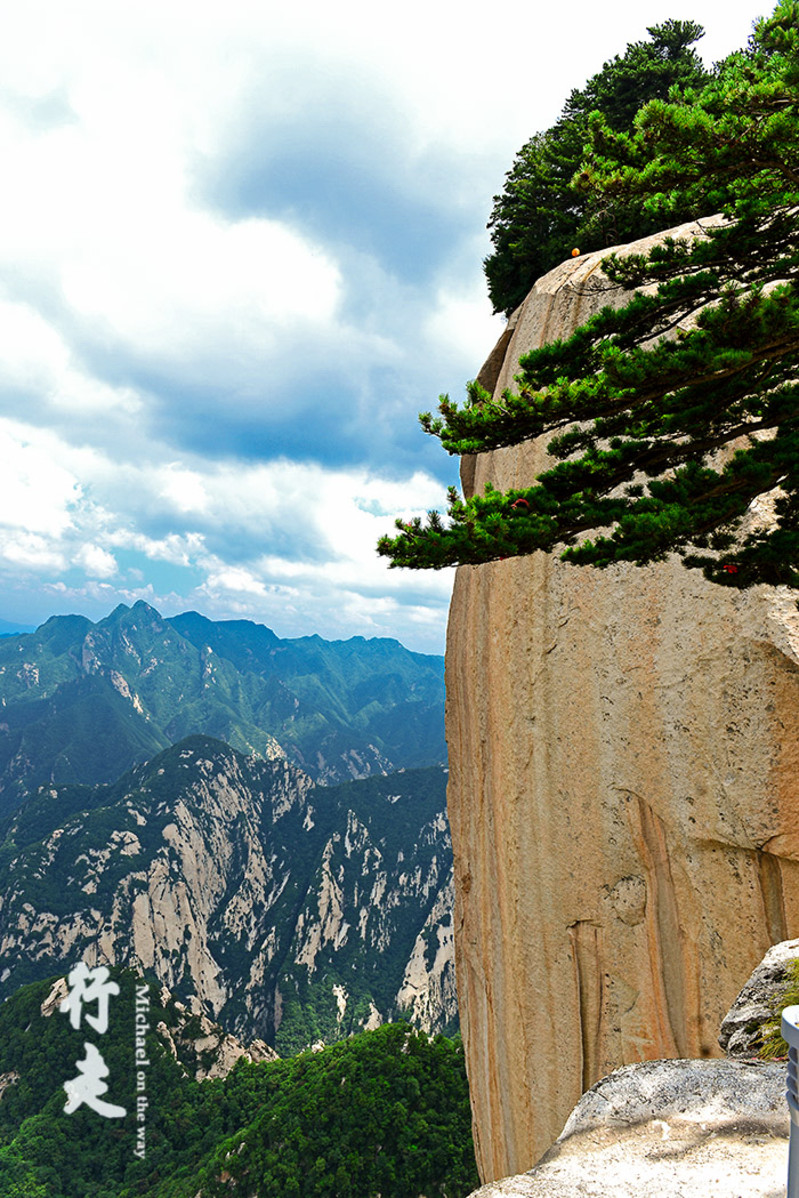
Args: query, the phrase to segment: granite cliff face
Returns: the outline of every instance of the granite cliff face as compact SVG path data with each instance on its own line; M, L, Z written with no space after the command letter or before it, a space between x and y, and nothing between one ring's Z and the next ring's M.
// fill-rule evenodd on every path
M770 944L799 934L799 617L793 595L764 586L739 595L713 586L675 561L647 568L579 569L538 553L532 557L458 569L451 610L447 654L447 732L450 755L449 811L455 862L455 930L459 1001L472 1096L478 1164L484 1181L529 1169L555 1138L582 1092L619 1065L656 1058L717 1056L716 1029L737 991ZM482 382L501 391L512 384L521 353L569 333L603 305L620 302L592 254L565 264L538 281L484 368ZM540 442L463 460L466 491L529 485L546 461ZM654 238L630 246L640 252Z

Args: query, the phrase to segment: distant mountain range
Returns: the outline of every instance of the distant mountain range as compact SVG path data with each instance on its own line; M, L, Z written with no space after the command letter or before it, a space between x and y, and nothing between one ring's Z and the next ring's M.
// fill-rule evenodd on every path
M457 1013L452 947L452 854L445 809L446 770L438 766L334 786L319 786L285 757L263 760L205 736L192 736L136 767L109 786L43 786L0 824L0 998L26 984L66 970L77 961L135 966L241 1037L260 1036L284 1055L405 1015L423 1029L438 1031L456 1027ZM192 643L146 607L87 630L59 620L45 624L50 652L34 659L26 647L17 676L38 667L37 687L68 694L73 678L56 687L56 676L67 674L75 644L83 645L84 661L132 658L130 698L112 678L120 704L157 712L164 721L167 705L154 680L162 675L165 691L175 695L180 657L209 667L211 703L235 677L229 659L214 649L202 659L192 652ZM142 647L144 640L159 647L155 667ZM321 644L317 660L329 662L335 651ZM319 694L329 696L333 686L318 681ZM399 647L388 646L386 656L401 659ZM360 648L347 643L357 665ZM358 690L351 679L339 692ZM199 617L183 623L197 630ZM184 660L181 679L191 677ZM173 712L183 714L175 697Z
M12 812L25 796L41 785L105 784L189 735L201 733L223 740L241 751L266 759L285 756L316 782L331 783L445 762L443 658L415 654L393 640L356 638L330 643L317 636L285 640L264 626L245 621L214 622L192 611L167 619L141 600L131 608L121 605L97 624L82 616L54 616L33 633L0 639L0 816Z

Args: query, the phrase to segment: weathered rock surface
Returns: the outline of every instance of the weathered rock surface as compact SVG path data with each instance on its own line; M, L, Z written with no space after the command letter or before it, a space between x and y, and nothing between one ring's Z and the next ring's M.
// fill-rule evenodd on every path
M674 1195L688 1198L783 1198L786 1183L789 1118L784 1096L785 1066L736 1062L675 1060L627 1066L602 1079L577 1105L557 1142L540 1163L528 1173L483 1186L471 1198L651 1198Z
M186 1004L194 1019L194 1038L206 1041L202 1052L225 1063L236 1050L229 1042L211 1043L211 1021L239 1038L260 1037L286 1056L319 1041L326 1043L403 1016L425 1031L449 1030L457 1021L452 920L452 858L445 809L445 775L442 769L411 770L333 787L318 787L287 760L259 761L208 737L186 739L108 787L49 788L32 797L6 826L0 850L0 1000L27 982L66 972L81 958L88 965L127 965L156 978Z
M449 811L455 859L455 926L459 1003L473 1102L478 1165L485 1180L527 1170L554 1140L581 1093L620 1064L661 1058L718 1056L717 1029L741 985L769 946L799 933L799 615L788 591L764 587L740 594L713 586L675 561L647 568L579 569L538 553L532 557L458 569L450 616L447 656L447 730L450 753ZM538 282L505 335L506 349L483 380L500 392L512 384L521 353L567 334L605 304L618 303L593 254L566 263ZM546 463L543 445L532 443L463 461L466 489L528 485Z
M761 1034L763 1025L771 1019L782 1005L782 994L788 981L788 967L799 960L799 940L790 940L773 946L752 973L722 1022L718 1043L729 1057L743 1059L756 1057L761 1046Z
M174 1059L184 1064L190 1060L196 1081L225 1077L241 1057L250 1062L275 1061L279 1055L261 1039L254 1039L245 1044L212 1021L199 1009L193 1010L176 1000L164 986L160 996L162 1008L171 1004L178 1017L171 1028L163 1021L156 1022L155 1031L168 1047ZM194 1006L198 1008L200 1004L195 1001Z

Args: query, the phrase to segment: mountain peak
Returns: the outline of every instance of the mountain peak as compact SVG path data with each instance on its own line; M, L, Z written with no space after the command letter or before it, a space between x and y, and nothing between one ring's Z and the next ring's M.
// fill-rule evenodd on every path
M116 606L108 616L98 622L98 627L108 627L143 619L148 623L160 622L162 618L161 614L152 606L140 598L130 607L122 603Z
M121 619L131 610L126 604L120 603L110 612L108 616L103 619L100 623L110 623L115 622Z
M168 622L182 634L192 639L192 634L202 633L204 638L209 644L223 639L229 642L233 637L239 642L258 644L272 643L278 644L281 640L274 631L267 626L251 620L229 620L213 621L193 609L169 618Z

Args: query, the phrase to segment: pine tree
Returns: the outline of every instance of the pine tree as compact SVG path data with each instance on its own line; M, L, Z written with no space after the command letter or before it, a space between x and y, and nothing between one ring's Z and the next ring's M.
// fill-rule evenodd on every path
M574 244L587 252L657 231L655 220L636 198L600 196L596 191L579 191L571 182L580 165L589 135L590 115L599 110L612 131L629 131L638 110L651 99L667 99L672 86L683 90L703 85L709 77L692 46L705 34L697 23L670 20L648 28L649 40L629 44L623 56L615 56L580 89L573 90L554 126L533 136L519 151L500 195L496 196L489 225L494 250L483 263L494 311L509 314L523 299L536 279L568 256ZM676 214L676 222L694 215L685 208Z
M647 104L628 133L615 131L597 114L591 118L592 149L580 175L579 184L607 196L638 200L665 222L680 202L722 215L691 240L667 239L644 255L606 257L603 268L614 283L638 292L621 310L606 308L568 339L536 350L521 360L518 391L493 399L472 383L463 407L442 396L437 418L425 413L421 423L452 454L473 454L554 433L547 447L557 463L525 488L462 499L451 489L448 521L432 512L426 521L398 522L399 536L382 538L378 550L396 566L436 568L558 549L567 561L603 567L621 560L643 565L674 553L717 583L743 588L761 582L799 587L799 116L799 2L782 0L769 20L759 22L746 51L733 55L700 93ZM741 529L752 500L768 492L774 499L775 520L766 528Z

